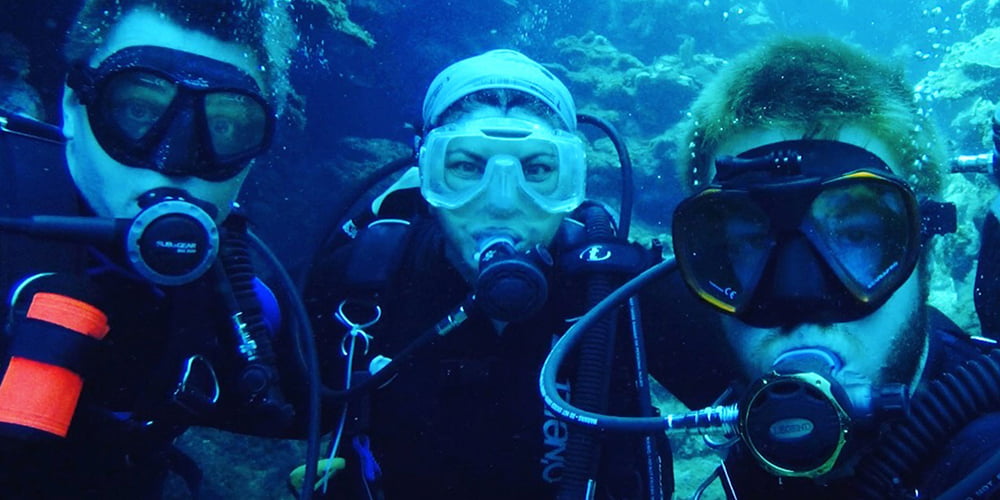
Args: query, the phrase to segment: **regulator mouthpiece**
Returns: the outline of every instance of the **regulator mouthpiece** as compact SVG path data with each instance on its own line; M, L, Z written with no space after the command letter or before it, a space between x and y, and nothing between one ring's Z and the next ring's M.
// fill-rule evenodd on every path
M836 355L824 349L808 348L790 351L779 356L772 367L772 371L752 384L740 408L739 432L753 455L764 468L775 475L789 477L816 477L829 473L835 466L856 430L870 425L877 418L905 411L906 387L895 383L874 389L869 381L860 376L842 372L843 363Z
M117 219L92 216L56 216L40 215L18 218L0 217L0 230L11 231L35 237L46 238L83 244L110 245L124 250L128 262L134 271L155 284L164 285L183 285L200 277L211 267L218 252L219 232L214 220L216 209L209 203L196 199L182 190L173 188L158 188L139 196L138 204L142 211L132 219Z
M476 283L475 301L479 308L492 319L509 322L517 322L531 317L543 307L547 299L548 289L547 280L542 269L552 266L552 257L544 247L538 246L528 252L518 252L511 237L502 236L485 240L478 251L479 273Z
M165 285L181 285L194 281L205 273L215 261L219 248L219 232L213 218L214 207L192 197L182 190L170 188L159 188L146 193L139 197L139 205L143 210L132 220L127 232L125 241L127 258L137 272L154 283Z

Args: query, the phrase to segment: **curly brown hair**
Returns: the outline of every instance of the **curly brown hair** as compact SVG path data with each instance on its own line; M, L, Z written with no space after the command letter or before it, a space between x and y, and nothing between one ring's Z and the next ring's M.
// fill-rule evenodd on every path
M902 69L878 60L856 47L835 39L824 37L779 38L738 58L704 89L693 105L687 132L680 147L681 155L677 170L683 185L691 191L709 183L716 152L722 141L736 133L754 128L798 128L806 131L806 138L853 124L860 124L885 141L900 159L898 175L907 180L918 194L930 197L938 193L942 180L941 167L945 153L932 122L916 105L912 88L904 82Z

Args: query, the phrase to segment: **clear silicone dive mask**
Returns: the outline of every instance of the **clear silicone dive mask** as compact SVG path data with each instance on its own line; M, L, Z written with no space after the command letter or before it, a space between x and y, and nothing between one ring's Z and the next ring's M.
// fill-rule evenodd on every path
M443 126L430 131L425 138L418 154L422 195L432 206L449 209L459 208L486 194L517 196L519 192L549 213L566 213L578 207L585 197L586 164L584 144L580 138L570 132L552 129L529 121L510 118L487 118Z

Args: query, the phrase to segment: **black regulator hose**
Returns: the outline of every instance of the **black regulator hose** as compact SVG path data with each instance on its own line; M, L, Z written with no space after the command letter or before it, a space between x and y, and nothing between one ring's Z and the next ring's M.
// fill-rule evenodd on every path
M612 142L615 148L620 161L622 188L618 229L618 233L623 239L627 239L630 230L634 193L634 177L632 163L625 143L615 127L609 122L596 116L585 114L577 114L577 120L581 123L586 123L601 129Z
M631 324L632 344L635 354L635 385L638 395L639 417L656 417L653 404L648 374L644 335L642 325L642 317L638 299L634 296L628 299L629 315ZM642 436L643 452L645 460L647 487L650 500L663 499L664 495L663 471L660 465L662 459L659 438L654 434L650 433ZM671 474L669 483L671 493L673 489L673 476Z
M606 430L643 433L685 431L693 429L704 430L716 428L728 433L733 432L737 414L735 406L712 407L683 414L660 417L628 417L605 415L575 407L565 400L557 391L556 378L559 368L569 353L596 321L635 294L648 283L676 269L676 262L672 257L651 267L615 290L578 320L556 343L543 364L539 378L539 388L545 404L556 418L571 423Z
M306 366L304 372L307 378L308 403L307 428L307 447L304 478L299 499L310 500L316 479L320 447L320 382L318 357L313 333L306 309L292 279L279 260L265 243L255 234L248 230L246 234L254 248L269 264L278 277L295 321L295 328L290 329L297 335L293 342Z
M675 259L671 258L651 267L612 292L577 321L556 343L543 364L539 379L540 391L546 406L559 418L565 421L599 428L637 432L650 432L661 431L666 428L663 417L623 417L604 415L570 405L558 392L556 386L556 376L560 367L571 350L592 327L598 321L650 282L676 269Z
M622 190L618 233L621 240L627 243L630 230L634 198L634 170L626 144L616 129L610 122L592 115L577 114L578 122L589 124L600 128L612 142L618 155L621 171ZM654 416L646 367L646 355L641 323L641 314L636 297L631 297L629 301L629 313L631 325L633 349L636 355L636 386L638 390L639 416L648 417ZM643 440L647 462L649 483L648 488L651 498L662 498L662 480L658 464L659 460L654 437L648 434Z
M589 330L580 347L577 371L574 381L573 400L580 408L602 413L607 411L611 369L613 363L615 340L615 315L603 315ZM587 497L588 485L591 479L596 477L602 448L598 430L580 427L569 433L566 451L566 465L560 481L558 498L562 500L575 500ZM602 207L591 205L583 209L583 218L588 241L611 241L615 237L610 215ZM592 307L610 294L613 289L608 273L591 273L587 276L586 289L586 308Z
M953 371L945 374L930 383L928 387L917 392L912 399L910 416L890 428L873 452L864 458L858 467L858 489L862 498L884 498L902 485L912 484L920 472L921 462L942 448L953 435L975 418L985 413L1000 410L1000 350L996 350L965 362ZM985 483L968 484L970 495Z
M236 354L241 363L241 370L237 382L237 388L246 400L248 408L263 415L272 433L276 421L279 432L291 424L294 413L293 407L287 403L281 390L276 356L272 347L271 340L255 287L256 274L250 254L248 240L242 236L246 233L245 220L233 217L229 219L227 230L220 235L220 250L218 259L232 293L230 306L233 311L234 333L231 339L234 344Z

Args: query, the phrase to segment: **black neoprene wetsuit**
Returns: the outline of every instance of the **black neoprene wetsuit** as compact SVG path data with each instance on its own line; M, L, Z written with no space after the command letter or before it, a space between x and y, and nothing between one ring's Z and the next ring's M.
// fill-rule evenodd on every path
M245 410L244 402L233 389L238 371L232 347L224 339L233 332L232 312L220 294L217 276L211 272L190 284L177 287L157 287L123 267L120 247L101 248L0 233L0 288L6 298L18 281L38 273L56 271L88 283L101 297L99 308L107 315L110 329L87 364L82 393L66 437L41 440L0 436L0 498L159 498L166 473L171 470L197 480L196 466L172 448L172 441L190 425L203 425L256 434L280 433L284 430ZM64 145L0 132L0 170L4 175L4 203L0 210L3 216L54 215L88 215L70 179L64 158ZM177 406L175 396L188 359L197 354L212 366L222 389L217 404L202 408ZM7 370L9 335L0 341L3 357L1 369ZM5 299L0 312L6 321L10 307ZM189 380L189 389L195 388L196 382Z
M381 468L380 486L387 498L475 498L479 499L554 498L565 466L569 428L546 412L538 390L539 370L555 339L568 328L567 319L582 314L582 285L554 274L550 277L549 301L540 313L525 321L500 326L473 309L467 322L414 356L396 377L365 400L351 403L347 436L339 454L347 458L348 469L331 490L334 498L368 498L357 479L362 473L358 456L352 450L351 436L369 436L371 453ZM369 352L355 360L355 370L364 370L374 355L392 356L427 328L441 320L470 293L469 285L444 258L444 243L440 227L429 217L417 217L398 267L377 298L383 318L365 331L371 335ZM349 287L344 285L344 266L353 261L351 243L327 255L313 268L306 298L315 326L326 383L342 389L345 358L340 351L346 329L332 317ZM605 441L603 469L598 476L598 498L643 498L638 462L638 436L616 435ZM635 415L634 381L616 373L612 380L611 412ZM628 367L635 363L621 353L629 351L622 341L615 366ZM672 481L669 456L665 458L666 482ZM555 241L567 239L567 221ZM552 246L558 261L558 243Z

